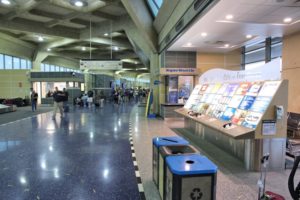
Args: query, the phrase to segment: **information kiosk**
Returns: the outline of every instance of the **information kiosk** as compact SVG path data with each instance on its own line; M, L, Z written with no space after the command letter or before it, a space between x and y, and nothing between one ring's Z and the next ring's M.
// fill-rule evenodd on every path
M286 113L287 109L288 87L288 82L285 80L280 80L280 69L281 61L278 59L264 65L254 70L244 71L231 71L219 69L210 70L201 76L199 82L200 84L196 86L184 107L175 111L185 117L185 128L189 129L201 139L210 142L244 162L245 168L249 170L260 170L260 164L259 159L265 153L270 153L270 168L275 169L284 169L285 158L287 121Z

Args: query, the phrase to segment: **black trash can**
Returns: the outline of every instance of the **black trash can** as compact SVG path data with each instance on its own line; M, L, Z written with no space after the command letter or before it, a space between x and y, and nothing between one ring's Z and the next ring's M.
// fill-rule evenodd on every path
M216 200L216 184L217 170L217 166L208 159L207 157L195 154L191 155L170 156L166 157L167 167L165 187L166 188L165 195L164 199L169 200L185 200L189 199L194 200Z
M188 145L189 143L189 142L181 137L174 136L172 137L157 137L153 138L153 149L152 170L153 180L157 187L158 187L158 182L160 174L159 173L159 149L161 146L184 145Z
M161 198L164 199L166 189L164 184L166 180L166 172L167 168L166 159L167 156L176 155L182 155L199 154L199 151L192 146L190 145L175 145L171 146L161 146L159 149L159 162L160 172L159 170L160 176L158 182L158 187ZM162 170L161 168L162 166Z

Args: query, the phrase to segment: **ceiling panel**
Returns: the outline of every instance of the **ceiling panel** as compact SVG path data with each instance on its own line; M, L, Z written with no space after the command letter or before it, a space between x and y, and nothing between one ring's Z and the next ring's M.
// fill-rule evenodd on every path
M48 12L60 15L65 15L69 14L73 12L72 10L61 7L53 4L46 3L42 3L40 4L35 8L40 10L43 11Z

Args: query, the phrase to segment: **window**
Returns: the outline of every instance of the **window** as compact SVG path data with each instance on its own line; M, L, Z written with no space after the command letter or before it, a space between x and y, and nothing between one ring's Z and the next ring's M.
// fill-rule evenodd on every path
M32 62L28 60L27 61L27 69L32 69Z
M2 54L0 54L0 69L4 69L4 55Z
M61 71L59 69L59 66L55 66L55 71L57 72Z
M13 58L13 69L20 69L20 58L14 57Z
M45 72L49 72L50 70L50 65L49 64L45 64Z
M246 70L252 69L257 67L271 60L282 56L282 38L278 37L276 38L267 38L266 40L253 44L245 46L243 55L244 57L244 63L242 63Z
M25 59L21 59L21 62L20 69L27 69L27 61Z
M13 69L13 67L12 56L5 55L4 57L5 69Z
M250 64L246 64L245 66L245 70L250 70L258 67L265 64L265 61L261 61L253 63Z
M159 10L163 3L163 0L147 0L147 3L153 15L153 16L157 16Z

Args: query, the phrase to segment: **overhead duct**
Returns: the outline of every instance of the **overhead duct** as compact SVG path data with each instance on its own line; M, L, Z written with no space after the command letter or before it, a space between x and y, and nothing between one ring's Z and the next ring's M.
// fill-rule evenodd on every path
M189 26L197 19L202 16L216 4L219 0L195 0L193 4L191 4L191 5L184 14L166 36L159 45L159 51L160 53L165 49L174 41L175 41L178 36Z

